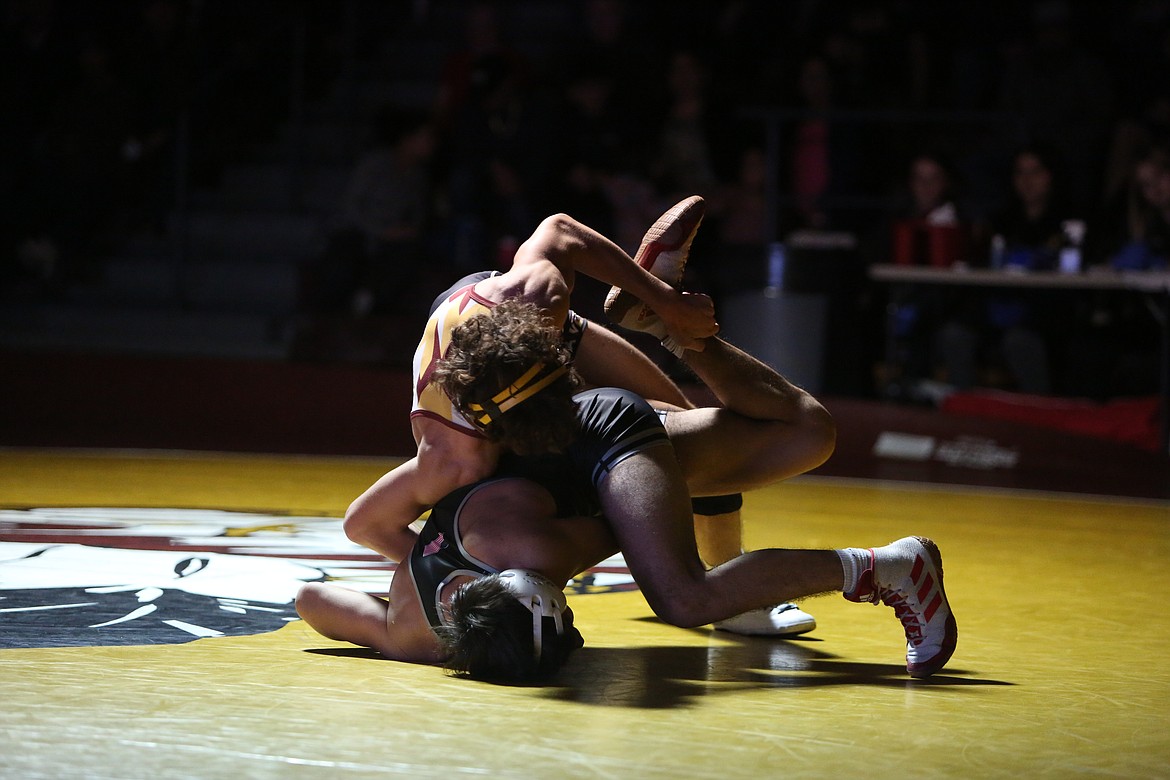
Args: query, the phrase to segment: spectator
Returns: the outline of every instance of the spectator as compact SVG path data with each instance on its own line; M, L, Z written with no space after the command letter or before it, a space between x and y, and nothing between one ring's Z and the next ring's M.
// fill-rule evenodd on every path
M624 160L638 153L632 148L633 142L622 118L616 111L612 101L614 86L606 75L588 64L584 64L568 77L563 89L563 104L558 113L562 120L558 131L560 158L555 209L572 215L606 235L612 235L614 226L613 207L606 190L606 180L622 168Z
M803 59L796 75L796 102L809 113L792 125L790 146L787 161L793 204L793 226L797 228L826 229L841 228L848 221L840 204L832 202L855 183L856 139L850 125L832 121L832 111L838 108L836 75L828 58L819 53Z
M562 54L565 66L573 67L588 63L607 78L615 87L613 101L619 112L651 132L652 118L662 110L666 102L660 78L663 56L658 48L656 32L661 24L654 8L645 9L642 3L631 4L625 0L583 0L580 4L580 17L576 22L572 46ZM654 26L651 30L641 30L636 24L635 13L644 13ZM671 8L666 16L672 16L675 9Z
M450 131L450 125L462 112L475 91L477 79L482 78L481 63L487 58L497 58L517 73L525 73L528 64L523 56L504 40L501 30L500 9L498 3L481 1L469 4L464 12L461 44L448 53L443 62L434 112L442 132Z
M445 278L430 256L429 235L434 216L434 191L431 164L437 143L429 114L386 110L376 123L374 146L357 161L346 189L341 212L341 226L330 236L330 248L322 262L311 271L305 287L309 307L317 311L348 309L356 315L410 312L414 306L426 307L426 296L417 294L421 285L428 289Z
M725 104L711 83L711 75L706 61L696 50L678 47L670 53L665 78L665 91L670 101L661 123L651 173L658 194L667 201L675 201L694 192L712 198L722 182L737 176L736 164L727 161L728 151L736 146L738 126L735 109ZM718 242L718 231L700 232L687 273L689 289L713 293L717 277L722 274L724 260Z
M932 151L921 151L913 157L906 168L904 193L893 201L894 206L876 240L879 247L877 256L904 265L929 265L942 268L949 268L968 261L971 222L965 209L960 206L953 167L943 154ZM897 344L897 354L891 356L902 373L886 390L890 393L899 394L911 392L925 380L931 381L935 378L937 359L937 334L957 304L958 293L940 288L920 292L913 299L897 302L892 311L894 338Z
M741 152L739 168L735 179L719 187L714 198L709 201L709 220L713 221L718 231L720 260L711 279L711 293L717 304L728 295L743 291L762 287L765 282L765 243L773 237L767 234L769 225L768 212L769 205L766 189L766 152L758 145L749 145Z
M552 188L555 150L550 142L551 114L511 60L495 54L481 58L474 68L472 93L451 128L449 193L456 238L454 261L460 269L507 266L521 239L539 222L538 212L545 204Z
M961 390L988 383L986 370L1005 366L1007 373L1006 383L1014 389L1030 394L1050 394L1052 389L1049 342L1068 326L1067 318L1044 297L1019 294L971 298L953 312L955 316L941 328L938 338L938 352L946 367L947 382ZM1063 198L1063 179L1053 151L1034 145L1020 150L1013 156L1009 202L990 217L988 229L992 236L992 264L1027 269L1055 269L1071 233L1083 242L1083 220L1076 219Z
M1065 357L1066 373L1064 381L1070 392L1098 400L1156 393L1158 386L1158 325L1144 303L1135 297L1099 294L1081 311ZM1165 269L1170 258L1170 152L1160 147L1151 147L1132 166L1124 200L1110 214L1110 234L1099 243L1101 264L1125 271Z
M907 167L905 189L888 221L891 257L894 263L945 267L967 262L972 227L970 218L958 199L955 170L949 159L940 153L927 151L914 156Z
M1129 270L1164 269L1170 260L1170 152L1160 147L1153 147L1134 166L1121 223L1117 232L1116 249L1109 257L1113 267Z
M1000 109L1023 117L1031 139L1052 139L1069 169L1066 185L1074 206L1084 209L1094 201L1093 193L1098 192L1113 105L1113 96L1108 69L1078 37L1073 5L1062 0L1044 0L1033 5L1031 42L1020 57L1009 63L1001 80Z
M710 93L710 75L703 60L692 50L678 49L671 54L665 79L665 90L670 100L661 124L652 172L660 190L666 199L672 202L688 194L711 195L718 181L715 158L721 139L718 129L731 121L726 112L718 110Z

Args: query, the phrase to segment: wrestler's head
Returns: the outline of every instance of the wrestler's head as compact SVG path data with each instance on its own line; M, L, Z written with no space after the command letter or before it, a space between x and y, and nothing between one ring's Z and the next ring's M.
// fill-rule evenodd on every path
M546 577L528 570L510 569L497 574L481 577L460 586L445 609L445 623L439 630L447 658L444 666L452 673L477 679L505 682L539 682L547 679L557 672L571 652L584 644L581 634L573 625L573 615L566 602L563 590Z
M490 314L474 316L454 329L444 357L436 362L432 381L450 397L457 408L492 441L521 455L559 451L568 445L577 433L576 408L571 398L581 384L570 364L571 355L561 335L546 314L533 304L510 300L494 307Z

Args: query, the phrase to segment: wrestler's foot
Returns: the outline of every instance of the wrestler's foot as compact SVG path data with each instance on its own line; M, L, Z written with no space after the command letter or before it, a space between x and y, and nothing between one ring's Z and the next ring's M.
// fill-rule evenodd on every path
M713 624L716 629L738 634L756 636L794 636L806 633L816 628L816 622L814 617L800 609L796 604L786 603L775 606L753 610Z
M634 259L643 268L659 279L677 288L681 283L689 250L705 213L705 202L701 196L691 196L678 203L662 215L646 233ZM662 340L667 334L664 324L653 311L635 296L615 286L610 290L603 307L610 321L626 329L649 333Z
M933 541L920 537L908 537L879 548L869 550L870 565L862 572L855 589L843 595L851 601L881 602L893 608L903 625L907 642L907 670L913 678L926 678L941 669L953 654L957 641L957 626L943 587L943 574L941 554Z

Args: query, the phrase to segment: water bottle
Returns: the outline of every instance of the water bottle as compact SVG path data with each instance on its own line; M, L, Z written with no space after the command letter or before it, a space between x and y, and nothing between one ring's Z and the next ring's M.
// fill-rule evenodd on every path
M767 261L766 286L765 294L769 297L777 297L783 288L785 264L786 260L786 250L783 242L775 241L768 244Z
M1065 241L1059 253L1059 272L1071 274L1079 273L1082 268L1082 258L1081 245L1083 241L1086 227L1084 222L1080 220L1067 220L1061 223Z
M1001 269L1004 264L1004 258L1006 247L1006 242L1005 237L1001 234L995 234L991 240L989 262L990 269Z

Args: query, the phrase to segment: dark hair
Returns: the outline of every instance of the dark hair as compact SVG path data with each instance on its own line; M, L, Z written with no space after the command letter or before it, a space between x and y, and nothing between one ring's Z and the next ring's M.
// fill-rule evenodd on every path
M1013 166L1022 156L1034 156L1046 170L1055 177L1064 173L1063 156L1058 148L1050 142L1041 140L1036 140L1015 148L1011 157Z
M518 454L540 454L563 450L575 437L578 430L575 405L572 398L579 386L579 380L570 365L571 357L561 335L544 312L531 303L508 301L495 306L489 314L476 315L455 328L444 356L436 362L432 381L446 393L465 416L473 420L482 415L471 408L473 404L484 405L540 363L548 372L564 365L568 370L549 385L502 413L494 414L482 430L489 439Z
M1156 145L1147 149L1131 166L1126 215L1128 232L1131 238L1144 241L1149 241L1152 226L1157 224L1160 218L1152 204L1148 202L1142 192L1137 176L1138 167L1148 164L1164 171L1170 169L1170 149Z
M927 146L920 149L910 155L905 164L905 170L908 175L912 171L914 165L920 161L928 161L939 167L948 179L949 185L953 188L958 186L961 182L961 175L960 170L953 157L948 151L934 146Z
M461 585L445 609L446 623L437 629L446 657L444 668L455 675L496 682L540 682L553 676L572 652L583 645L581 634L573 625L570 611L563 615L563 633L558 637L552 617L545 618L541 657L537 660L534 647L532 614L497 575L488 575Z

